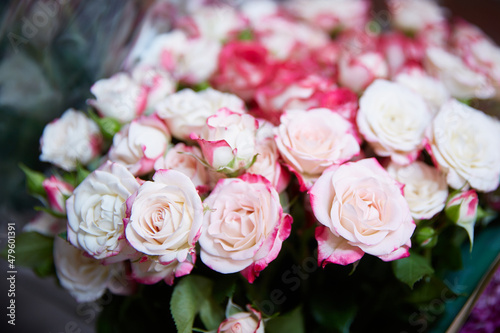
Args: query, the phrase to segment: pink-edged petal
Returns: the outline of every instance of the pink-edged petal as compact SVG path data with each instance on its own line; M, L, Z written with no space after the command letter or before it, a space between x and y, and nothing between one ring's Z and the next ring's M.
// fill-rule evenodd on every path
M404 258L408 257L410 255L409 250L409 245L405 245L398 248L391 253L390 254L378 256L381 259L386 262Z
M325 267L327 263L333 263L343 265L347 265L355 262L362 258L364 252L360 249L358 247L352 246L343 238L333 235L328 228L321 226L316 228L315 235L316 239L318 242L318 265L324 267Z

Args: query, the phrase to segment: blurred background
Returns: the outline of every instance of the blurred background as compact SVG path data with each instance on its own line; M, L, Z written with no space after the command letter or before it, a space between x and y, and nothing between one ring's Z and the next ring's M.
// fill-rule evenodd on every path
M97 80L119 71L136 37L140 24L154 0L1 0L0 5L0 248L6 247L6 223L15 222L17 233L35 214L32 208L38 202L26 194L24 176L18 166L20 162L33 169L43 171L49 166L38 161L39 151L39 139L45 125L71 107L84 109L90 95L89 88ZM17 318L15 327L6 327L4 310L1 311L0 332L92 332L101 303L79 305L64 291L58 287L54 279L40 279L29 270L18 268L16 294ZM449 9L450 17L459 16L478 26L500 45L500 0L441 0L441 4ZM4 309L7 304L6 262L2 259L0 263L0 308ZM373 0L374 12L384 10L384 0Z

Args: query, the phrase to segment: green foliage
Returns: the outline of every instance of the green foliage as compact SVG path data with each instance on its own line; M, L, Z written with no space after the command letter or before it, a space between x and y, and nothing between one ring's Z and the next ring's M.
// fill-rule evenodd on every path
M196 316L199 314L201 320L207 329L216 329L222 321L224 317L224 312L220 306L215 302L212 296L213 284L212 280L204 277L193 275L189 275L181 279L174 289L170 303L170 307L171 313L177 328L177 332L184 333L192 332Z
M433 274L434 270L425 258L415 253L411 253L408 257L402 259L396 260L392 262L392 266L395 276L402 282L408 285L412 290L415 283L423 278L424 276Z
M279 333L283 332L292 333L305 333L304 319L301 307L298 307L293 310L283 315L280 315L271 319L265 323L266 332L271 333Z
M40 172L35 171L22 164L19 165L26 177L26 184L28 192L32 195L37 196L46 197L46 192L42 184L46 178L44 174Z
M96 122L99 127L104 138L108 139L112 139L116 133L120 131L122 125L121 124L118 120L110 117L100 117L90 110L88 113L91 119L95 122Z

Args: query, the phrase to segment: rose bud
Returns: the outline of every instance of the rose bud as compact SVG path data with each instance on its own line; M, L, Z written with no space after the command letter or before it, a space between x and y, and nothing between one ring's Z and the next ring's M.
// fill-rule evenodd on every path
M478 202L479 202L477 193L473 190L469 190L456 193L451 195L446 205L445 210L446 215L452 222L466 230L469 236L472 249L474 234L474 226L477 218L478 208Z
M66 213L66 207L65 203L67 198L73 193L74 187L67 183L54 176L49 177L44 180L42 184L47 194L48 202L51 209L57 212L64 214Z

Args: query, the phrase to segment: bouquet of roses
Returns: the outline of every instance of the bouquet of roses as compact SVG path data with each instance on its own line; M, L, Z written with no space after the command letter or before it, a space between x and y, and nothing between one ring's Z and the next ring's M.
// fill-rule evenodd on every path
M135 327L117 324L133 313L172 317L167 326L175 324L178 331L257 332L297 332L362 330L373 318L399 306L400 311L388 328L409 326L407 314L430 299L422 298L422 289L430 295L436 290L453 293L439 278L443 269L456 268L449 259L458 253L444 253L468 239L472 248L475 225L486 224L500 207L497 189L500 181L500 121L473 106L500 98L500 50L480 29L462 20L448 21L444 10L432 1L389 0L383 21L367 0L295 1L249 1L241 4L188 2L181 6L166 2L154 3L121 72L93 84L87 111L70 109L44 128L40 159L55 166L50 177L25 168L30 191L43 199L43 211L25 230L53 238L53 263L60 283L80 302L96 301L108 290L114 295L112 305L104 309L99 324L121 331ZM39 261L34 268L41 274L50 272L52 257Z

